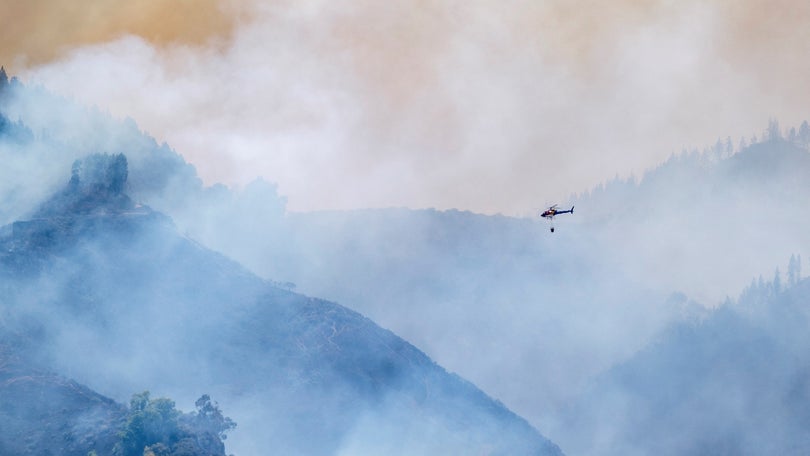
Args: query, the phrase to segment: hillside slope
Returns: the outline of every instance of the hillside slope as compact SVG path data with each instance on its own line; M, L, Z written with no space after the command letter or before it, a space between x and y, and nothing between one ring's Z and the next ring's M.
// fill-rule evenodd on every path
M598 378L590 390L568 414L571 439L567 443L570 454L621 455L642 455L721 454L752 455L767 454L800 455L810 452L810 370L810 279L806 279L787 289L775 282L755 284L744 293L738 303L729 302L701 320L672 326L647 348Z
M1 290L8 326L30 336L24 349L29 357L119 399L146 388L183 401L205 392L219 399L239 426L228 441L230 451L245 454L287 453L304 454L413 454L462 453L559 455L560 451L527 423L469 383L445 371L413 346L345 307L273 287L230 260L178 234L168 217L132 203L115 183L116 170L109 166L99 179L83 174L47 203L29 220L11 225L0 243L0 273L5 285ZM103 155L78 163L83 170Z
M575 214L558 217L556 233L551 234L545 221L459 211L415 210L402 208L304 213L293 213L248 223L237 222L260 206L234 198L234 211L222 217L211 217L194 236L237 259L261 275L295 283L304 292L347 303L417 344L435 359L501 398L508 406L545 430L592 376L631 356L669 323L713 307L745 286L752 277L769 276L792 255L810 250L806 201L810 200L810 154L807 141L773 135L731 154L681 154L636 179L618 179L560 205L577 207ZM554 365L554 376L534 367ZM686 294L692 300L670 299L674 295ZM464 355L471 350L478 354L473 358Z
M117 434L123 423L126 409L113 401L100 395L77 383L54 374L32 369L8 353L8 348L0 351L0 455L26 455L57 454L67 456L87 456L92 450L99 454L110 454L118 439Z

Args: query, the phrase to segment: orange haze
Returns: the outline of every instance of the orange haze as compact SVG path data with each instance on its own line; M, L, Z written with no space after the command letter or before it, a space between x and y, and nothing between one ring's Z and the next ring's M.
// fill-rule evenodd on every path
M122 2L118 0L26 0L5 2L0 21L0 61L13 72L20 66L30 66L44 63L56 58L75 47L105 42L127 34L139 36L154 44L160 45L170 43L201 44L229 34L236 23L233 9L226 8L224 3L217 0L143 0Z

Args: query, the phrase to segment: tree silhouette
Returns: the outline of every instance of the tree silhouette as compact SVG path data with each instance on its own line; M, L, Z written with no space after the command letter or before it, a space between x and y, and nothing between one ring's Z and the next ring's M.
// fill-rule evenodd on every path
M228 417L223 415L217 403L211 401L209 394L203 394L195 403L197 410L194 416L194 421L196 426L199 430L211 432L223 440L227 439L226 432L236 427L236 423Z
M787 273L788 277L788 286L792 287L798 283L801 278L801 256L791 255L788 265L788 269Z
M778 141L782 139L782 135L780 127L778 121L775 119L770 119L768 127L764 136L763 141Z
M805 119L800 126L798 134L798 140L801 145L806 146L810 143L810 125Z

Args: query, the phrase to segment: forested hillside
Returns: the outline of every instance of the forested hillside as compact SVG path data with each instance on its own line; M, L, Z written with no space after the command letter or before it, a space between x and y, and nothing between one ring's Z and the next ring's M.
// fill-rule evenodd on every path
M641 455L724 454L748 455L771 454L795 455L806 454L810 448L810 434L808 430L810 402L810 330L810 280L782 282L778 277L774 282L755 281L735 302L730 300L702 319L673 325L665 331L648 347L598 378L589 391L568 414L572 438L566 441L571 454Z

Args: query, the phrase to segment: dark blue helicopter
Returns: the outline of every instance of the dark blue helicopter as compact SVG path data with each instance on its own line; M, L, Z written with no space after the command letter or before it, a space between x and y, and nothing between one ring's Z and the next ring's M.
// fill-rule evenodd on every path
M569 213L573 214L574 210L574 206L569 210L561 210L557 209L557 203L556 205L551 206L546 210L539 215L543 218L548 218L552 223L550 230L552 233L556 230L553 225L553 218L557 215L562 214Z

